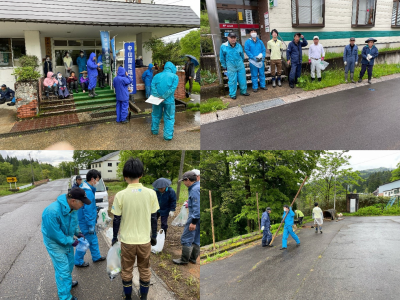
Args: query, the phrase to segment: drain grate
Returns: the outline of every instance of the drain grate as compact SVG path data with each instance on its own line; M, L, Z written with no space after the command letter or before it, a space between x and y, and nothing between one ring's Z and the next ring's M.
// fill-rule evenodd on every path
M255 112L284 104L286 103L281 99L279 98L275 98L277 99L268 100L252 104L249 104L241 107L244 113L246 114Z

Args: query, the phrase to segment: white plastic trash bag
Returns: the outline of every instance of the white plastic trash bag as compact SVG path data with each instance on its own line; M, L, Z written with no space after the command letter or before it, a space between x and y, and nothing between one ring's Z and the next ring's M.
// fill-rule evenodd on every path
M112 238L113 240L113 228L109 228L106 232L106 237L111 240Z
M163 229L160 229L158 233L157 234L157 243L156 245L151 247L151 252L156 253L158 253L162 251L164 245L165 239L165 233Z
M322 71L326 69L326 68L329 64L329 63L325 61L321 61L318 65L317 63L317 67Z
M98 218L96 226L97 231L100 231L106 229L109 224L111 220L111 219L108 215L107 209L103 208L99 211L98 216Z
M107 272L110 278L110 279L114 279L121 271L121 246L120 242L116 242L109 250L107 256Z
M171 225L174 226L181 226L181 227L185 226L188 218L188 215L187 208L184 206L183 205L178 216L172 221Z

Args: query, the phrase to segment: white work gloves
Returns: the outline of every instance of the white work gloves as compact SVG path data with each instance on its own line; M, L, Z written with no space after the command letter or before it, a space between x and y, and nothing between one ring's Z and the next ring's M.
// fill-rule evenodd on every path
M369 53L367 56L367 59L369 62L372 57Z
M344 61L344 65L346 66L347 65L347 61Z
M358 65L358 61L356 61L355 64L356 67Z
M173 217L175 212L174 211L170 211L169 214L170 217Z
M262 232L264 230L264 226L262 226L261 228Z

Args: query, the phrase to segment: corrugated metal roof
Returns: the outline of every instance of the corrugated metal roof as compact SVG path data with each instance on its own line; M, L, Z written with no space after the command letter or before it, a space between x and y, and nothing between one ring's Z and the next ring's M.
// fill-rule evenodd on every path
M394 181L390 183L385 184L381 186L379 186L379 193L383 193L385 191L391 190L395 188L400 188L400 180L395 180L397 181Z
M184 6L163 5L105 1L85 0L72 0L64 1L42 0L0 0L0 5L2 13L0 15L0 21L47 23L70 24L84 24L114 26L123 26L178 27L193 28L200 27L200 19L190 7Z
M118 154L119 154L120 151L117 151L113 152L102 157L92 162L92 164L95 163L97 163L105 161L110 158Z

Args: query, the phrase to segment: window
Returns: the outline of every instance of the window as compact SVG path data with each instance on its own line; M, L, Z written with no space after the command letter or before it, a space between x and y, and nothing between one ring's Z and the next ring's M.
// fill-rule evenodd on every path
M0 67L13 67L13 59L17 59L26 54L25 46L25 42L23 38L16 39L10 38L0 38Z
M95 41L93 40L87 40L85 41L84 39L83 44L83 46L95 46Z
M325 9L324 0L292 0L292 27L324 27L324 15Z
M101 165L99 162L99 167L100 169Z
M119 162L117 162L117 166L119 166Z
M112 170L108 170L108 172L112 172Z
M108 163L108 166L111 167L112 167L112 163Z
M353 5L352 14L352 27L358 27L362 26L367 27L373 27L375 24L375 16L376 0L353 0L353 2L352 7Z
M391 23L392 27L395 27L400 26L400 1L398 0L394 0L393 3L392 17L392 21Z

